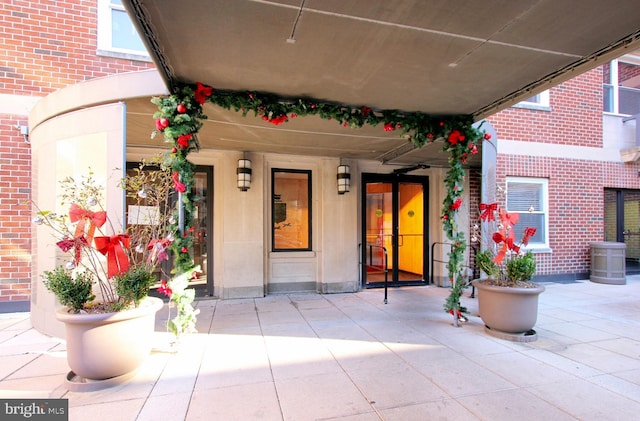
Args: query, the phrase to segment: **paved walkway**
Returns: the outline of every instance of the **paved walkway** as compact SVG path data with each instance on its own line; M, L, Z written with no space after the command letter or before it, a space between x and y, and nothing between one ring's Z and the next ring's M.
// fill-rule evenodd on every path
M383 304L383 290L368 290L353 294L320 295L312 294L275 295L260 299L199 301L199 332L183 339L176 353L156 351L128 383L95 392L69 392L65 386L66 364L64 343L32 330L27 313L0 314L0 397L68 398L71 420L372 420L637 420L640 413L640 277L629 277L626 285L604 285L583 281L566 284L548 283L541 297L537 327L538 341L518 344L487 335L477 314L476 300L465 295L463 303L471 310L469 321L459 328L453 327L451 318L441 309L448 289L435 287L414 287L389 290L389 304ZM162 328L164 316L159 316L157 338L160 348L168 338Z

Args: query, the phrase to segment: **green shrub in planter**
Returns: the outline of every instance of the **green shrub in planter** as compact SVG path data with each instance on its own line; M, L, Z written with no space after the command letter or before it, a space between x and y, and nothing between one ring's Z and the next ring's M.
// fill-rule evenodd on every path
M86 271L82 271L77 273L74 280L71 270L67 269L62 266L58 266L52 271L45 271L43 275L43 282L46 288L56 296L61 304L71 308L75 314L83 309L86 303L92 301L95 297L92 291L92 285L94 280L92 272Z
M134 266L128 271L120 275L115 277L113 281L115 285L116 291L120 299L119 303L123 308L128 306L133 303L136 306L146 297L150 288L156 282L156 276L144 266Z
M506 266L507 276L510 282L526 281L530 281L534 275L536 270L536 262L532 252L528 250L524 255L517 258L507 260Z

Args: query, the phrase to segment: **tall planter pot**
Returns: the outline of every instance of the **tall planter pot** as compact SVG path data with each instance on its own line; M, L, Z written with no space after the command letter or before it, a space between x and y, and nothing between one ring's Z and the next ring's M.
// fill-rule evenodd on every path
M65 324L67 347L67 360L72 373L84 380L102 380L114 378L132 372L139 367L150 354L152 345L152 339L155 328L155 315L163 305L161 298L147 297L136 308L120 312L97 314L69 314L66 307L58 309L56 313L56 318Z
M530 336L531 340L535 340L533 328L537 320L539 295L546 289L542 286L537 284L532 288L506 287L490 285L485 280L473 280L473 284L477 289L479 314L485 325L487 330L507 339L516 339L522 337Z

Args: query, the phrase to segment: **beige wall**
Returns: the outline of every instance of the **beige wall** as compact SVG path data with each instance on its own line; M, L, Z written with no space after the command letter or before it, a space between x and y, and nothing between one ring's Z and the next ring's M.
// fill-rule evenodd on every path
M119 103L80 110L59 116L43 122L34 128L30 135L32 147L33 170L32 175L33 185L32 198L41 210L50 210L60 213L68 213L68 204L62 207L57 199L59 195L59 182L67 176L71 176L77 179L87 175L90 168L95 174L96 180L105 187L106 209L116 230L121 226L123 211L123 194L117 183L122 176L123 160L123 145L125 116L123 104ZM37 240L32 242L32 253L33 257L32 276L31 322L36 329L54 336L64 337L64 326L55 320L54 313L57 304L54 296L45 289L40 276L46 270L51 270L57 265L66 263L55 242L60 239L54 237L50 229L44 226L36 226L35 233Z

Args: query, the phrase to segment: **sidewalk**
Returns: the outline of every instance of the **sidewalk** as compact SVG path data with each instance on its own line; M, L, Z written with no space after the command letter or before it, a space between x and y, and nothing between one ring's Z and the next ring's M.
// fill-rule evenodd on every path
M28 313L0 314L0 398L68 398L71 420L348 420L352 421L379 420L632 420L640 414L640 276L629 276L626 285L606 285L583 281L565 284L545 283L546 290L540 297L537 342L515 343L488 336L477 314L477 303L466 290L463 302L470 310L469 321L459 328L452 327L452 319L442 308L448 289L435 287L412 287L389 290L389 303L383 304L383 290L367 290L352 294L319 295L313 294L273 295L259 299L197 301L200 311L198 333L185 337L176 353L155 351L129 383L94 392L70 392L65 388L66 362L64 341L42 335L31 328ZM163 326L166 314L157 316L157 339L160 347L167 339Z

